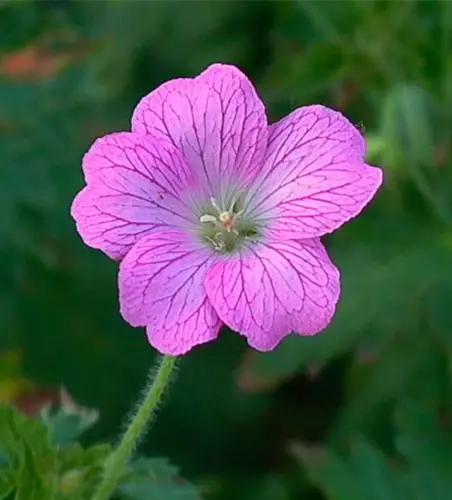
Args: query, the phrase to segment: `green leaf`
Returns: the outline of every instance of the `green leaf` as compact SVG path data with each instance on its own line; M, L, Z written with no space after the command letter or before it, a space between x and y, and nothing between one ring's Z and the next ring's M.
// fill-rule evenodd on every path
M196 488L192 485L179 477L178 472L178 468L170 464L167 459L157 458L141 458L132 463L130 472L125 476L123 481L119 487L118 492L124 500L176 500L180 499L189 500L200 500L201 498Z
M57 456L58 462L58 491L65 500L91 499L95 489L102 476L105 461L112 450L110 445L99 445L84 449L78 444L74 444L60 449Z
M316 100L321 93L329 90L341 83L342 77L339 72L341 60L341 54L338 48L321 42L306 48L298 53L286 49L287 42L282 39L280 49L281 55L268 70L263 87L263 94L271 106L286 104L288 109L282 108L278 115L284 114L285 111L289 112L295 107L302 103Z
M379 450L360 437L353 440L349 457L341 457L331 450L308 448L298 444L293 447L293 453L302 463L306 469L311 480L321 488L326 493L329 500L348 500L356 498L365 498L369 500L414 500L408 493L405 487L403 472L393 468L389 464L387 459Z
M327 449L316 447L309 447L305 446L300 443L292 444L292 453L301 463L306 470L311 481L323 491L329 500L349 500L353 498L366 498L366 491L365 486L355 474L346 459Z
M39 7L34 3L28 3L27 8L23 8L23 2L9 1L3 0L0 4L0 31L2 34L2 48L16 49L30 42L43 28L43 24L39 14ZM14 29L10 28L14 25Z
M244 497L248 500L290 500L293 498L290 493L287 483L287 477L279 476L275 474L271 474L261 478L257 481L251 483L248 494Z
M414 160L428 166L432 163L434 144L431 112L429 98L425 91L418 86L409 84L399 84L389 89L384 99L380 120L380 129L382 136L388 147L402 152L411 164Z
M47 429L43 422L26 416L9 406L0 406L0 441L2 452L6 457L7 463L4 474L9 480L9 484L15 486L15 500L46 500L51 497L54 486L52 479L52 474L56 466L55 453L50 441Z
M15 492L15 500L89 500L102 474L105 461L111 451L111 447L107 445L94 446L86 449L82 448L78 443L56 449L52 446L49 433L49 427L40 419L27 417L11 407L4 406L0 408L0 445L5 459L0 482L0 498L6 497L11 491ZM61 418L62 413L57 413Z
M417 498L424 500L441 500L447 498L452 490L452 463L450 459L452 455L452 439L449 434L440 429L439 422L439 413L430 405L410 400L403 400L399 405L396 416L396 421L398 433L396 440L397 448L409 462L410 470L407 483Z
M382 352L378 352L376 361L367 365L361 366L357 363L351 366L352 376L350 381L348 402L343 409L335 425L334 435L347 436L357 428L361 430L382 418L381 412L386 409L386 404L399 394L405 391L424 364L430 360L429 344L423 341L422 335L407 334L401 338L397 337L389 341Z
M4 475L0 476L0 500L8 499L14 490L14 484L12 479L10 475ZM4 474L3 473L2 468L0 466L0 473Z
M404 473L403 469L399 469L395 466L391 466L387 457L375 447L362 438L357 438L352 443L350 458L352 467L356 476L361 478L362 483L366 486L367 491L366 498L369 500L402 500L411 498L405 488L404 479Z
M55 411L49 407L44 409L41 414L42 419L48 427L51 437L53 443L58 446L67 444L74 441L84 432L91 427L98 421L99 415L97 411L78 407L74 404L64 404Z

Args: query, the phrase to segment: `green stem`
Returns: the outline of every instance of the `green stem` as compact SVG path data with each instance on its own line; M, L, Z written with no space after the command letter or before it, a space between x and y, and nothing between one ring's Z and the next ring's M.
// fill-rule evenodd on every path
M137 405L136 411L129 423L126 430L121 439L119 444L107 461L105 465L104 474L103 478L96 492L93 497L93 500L109 500L115 489L123 472L133 453L139 439L145 432L148 424L154 416L158 405L161 398L170 381L172 373L175 367L177 358L169 356L163 356L158 365L156 372L152 369L149 380L144 392L144 397Z

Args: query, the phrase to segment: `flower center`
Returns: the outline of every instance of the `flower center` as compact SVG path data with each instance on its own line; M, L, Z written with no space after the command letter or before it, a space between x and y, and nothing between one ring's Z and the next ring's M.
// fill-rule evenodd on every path
M254 241L259 237L260 233L258 226L251 221L248 221L243 218L243 212L240 208L239 200L233 200L227 209L219 206L215 198L211 198L210 203L205 208L199 219L202 224L200 234L202 238L206 241L217 251L221 253L232 253L240 248L241 245L245 240Z

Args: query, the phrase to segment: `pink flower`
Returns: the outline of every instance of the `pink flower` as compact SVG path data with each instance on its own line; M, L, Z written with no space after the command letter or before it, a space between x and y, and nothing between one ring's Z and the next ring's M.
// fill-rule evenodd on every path
M223 323L245 336L250 346L261 351L273 350L289 332L311 335L324 329L332 318L340 293L339 272L329 258L319 238L335 230L360 212L372 198L382 182L382 170L364 164L365 142L359 131L340 113L319 105L298 108L279 122L269 125L264 106L249 80L235 67L215 63L195 78L182 78L167 82L142 99L133 113L131 132L114 133L96 140L82 161L87 186L74 199L72 211L79 232L87 245L101 250L114 259L120 260L119 287L121 312L126 321L135 326L145 326L150 343L164 354L177 355L185 353L195 346L216 339Z

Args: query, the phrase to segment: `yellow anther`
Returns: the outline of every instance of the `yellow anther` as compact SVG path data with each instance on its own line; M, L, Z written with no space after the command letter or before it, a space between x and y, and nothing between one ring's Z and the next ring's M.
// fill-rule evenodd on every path
M229 222L230 221L232 221L233 217L230 212L225 211L220 213L219 218L220 221L225 224Z

